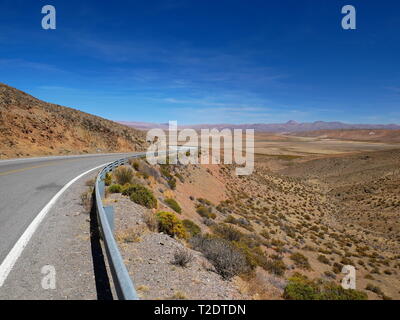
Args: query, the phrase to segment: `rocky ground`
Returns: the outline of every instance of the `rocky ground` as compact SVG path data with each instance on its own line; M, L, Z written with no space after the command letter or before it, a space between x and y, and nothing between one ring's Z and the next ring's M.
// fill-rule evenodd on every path
M236 280L227 281L222 279L213 269L212 265L198 252L187 248L184 243L165 234L149 231L143 219L146 209L134 203L124 196L117 194L108 196L107 203L113 204L115 209L116 225L116 237L126 264L139 295L143 299L191 299L195 300L214 299L242 299L247 296L240 293ZM193 260L184 268L173 264L175 252L183 249L193 255Z

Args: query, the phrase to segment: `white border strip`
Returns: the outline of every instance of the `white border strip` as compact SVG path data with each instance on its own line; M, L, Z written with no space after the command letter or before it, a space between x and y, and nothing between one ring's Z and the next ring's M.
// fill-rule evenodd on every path
M0 266L0 287L2 287L4 283L12 269L33 235L45 217L52 207L60 197L71 185L84 176L89 173L97 169L101 168L105 166L110 163L107 163L91 169L81 174L66 184L46 205L39 213L31 223L22 235L8 254Z

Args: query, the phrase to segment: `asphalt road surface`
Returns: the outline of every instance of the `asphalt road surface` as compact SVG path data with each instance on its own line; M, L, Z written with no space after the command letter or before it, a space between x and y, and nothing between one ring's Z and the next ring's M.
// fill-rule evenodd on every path
M92 155L38 158L28 159L4 160L0 161L0 266L18 240L37 215L56 194L70 181L81 174L93 168L128 156L130 154L104 154L102 155Z

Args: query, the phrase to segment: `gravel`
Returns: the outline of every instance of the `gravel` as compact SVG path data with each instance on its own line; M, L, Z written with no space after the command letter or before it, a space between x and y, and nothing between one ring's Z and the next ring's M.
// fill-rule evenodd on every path
M115 214L116 237L118 241L121 253L141 299L180 299L205 300L242 299L246 298L238 290L235 279L228 281L222 279L215 271L213 267L201 253L187 248L184 243L165 234L152 232L148 230L143 219L144 213L149 210L132 202L126 197L116 194L112 194L107 198L107 203L114 206ZM193 260L184 268L173 264L175 252L182 249L187 250L193 255ZM125 241L123 235L128 233L134 233L138 236L133 240Z

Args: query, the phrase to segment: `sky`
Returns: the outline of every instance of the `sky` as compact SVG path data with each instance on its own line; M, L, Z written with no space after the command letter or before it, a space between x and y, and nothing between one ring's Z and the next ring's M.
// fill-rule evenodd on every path
M295 120L300 122L327 121L340 121L350 123L400 123L400 2L396 0L249 0L245 1L229 0L104 1L79 0L0 0L0 81L46 101L71 107L116 121L166 122L176 120L181 124L216 123L277 123ZM56 8L57 30L45 30L41 28L42 7L49 4ZM356 30L344 30L341 25L343 5L352 4L356 9Z

